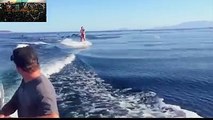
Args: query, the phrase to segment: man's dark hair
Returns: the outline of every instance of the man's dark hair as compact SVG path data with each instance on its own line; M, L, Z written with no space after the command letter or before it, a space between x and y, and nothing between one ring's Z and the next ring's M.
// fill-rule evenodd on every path
M34 49L30 46L25 46L27 47L17 48L14 50L13 51L13 55L11 57L11 61L15 61L13 62L17 65L15 66L22 68L25 72L29 72L30 73L34 72L40 68L38 60L38 57Z

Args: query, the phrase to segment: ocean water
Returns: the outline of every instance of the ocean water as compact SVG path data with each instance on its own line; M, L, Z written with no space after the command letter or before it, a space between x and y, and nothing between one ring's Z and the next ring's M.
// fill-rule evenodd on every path
M201 117L208 118L213 117L213 79L213 29L192 29L188 30L160 30L116 31L87 32L87 40L91 42L92 46L82 49L71 47L73 41L79 41L78 33L72 32L60 33L14 33L0 34L0 80L3 85L5 93L5 101L7 102L11 97L20 84L20 75L17 74L14 64L9 59L13 49L19 44L30 44L35 48L38 53L43 73L51 80L56 90L60 117L85 118L101 117L104 118L123 118L121 117L136 118L150 117L159 118L184 118Z

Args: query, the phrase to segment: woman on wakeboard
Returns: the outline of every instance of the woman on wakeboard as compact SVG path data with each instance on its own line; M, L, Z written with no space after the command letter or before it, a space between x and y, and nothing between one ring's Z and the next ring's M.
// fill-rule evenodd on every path
M86 41L86 37L84 36L86 36L84 27L82 26L80 31L81 41L81 42Z

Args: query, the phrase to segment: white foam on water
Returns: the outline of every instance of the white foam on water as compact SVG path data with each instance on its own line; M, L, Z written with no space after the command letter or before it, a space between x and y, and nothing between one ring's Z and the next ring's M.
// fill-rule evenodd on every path
M181 107L164 103L164 99L158 98L156 93L152 92L145 93L143 92L131 93L131 88L122 90L117 89L113 89L111 85L106 83L93 72L78 68L79 65L75 66L72 66L71 70L66 68L56 79L63 85L59 89L59 91L64 91L61 89L66 89L66 91L74 92L78 95L81 102L81 106L79 106L78 111L72 111L70 112L74 118L84 117L87 118L93 116L100 116L103 118L161 118L203 118L197 114L197 113L183 109ZM70 101L70 94L64 93L59 93L60 99L66 100L67 97ZM73 105L69 103L63 102L60 107L65 108ZM57 85L57 80L53 82ZM86 115L82 115L83 112Z
M1 110L4 104L4 90L3 85L4 84L0 83L0 108Z
M129 95L131 96L126 96L123 100L123 97L120 103L120 106L124 109L128 110L128 113L124 116L129 117L135 117L152 118L203 118L194 112L182 109L181 108L181 107L164 103L163 100L163 99L158 98L156 99L158 102L154 104L145 104L139 103L140 99L136 99L138 98L134 96ZM117 117L119 117L118 115Z
M37 41L39 42L17 42L20 44L27 44L40 45L47 45L48 43L41 41Z
M19 44L16 46L16 50L18 48L23 48L29 46L28 44Z
M179 106L167 104L163 102L163 99L159 99L159 103L161 107L163 107L167 109L170 109L176 111L177 114L179 114L179 117L192 118L203 118L196 113L188 110L183 109ZM181 115L182 113L182 117ZM176 117L178 117L177 115Z
M71 39L67 38L63 40L62 39L61 44L68 46L72 48L86 48L93 45L92 44L92 43L88 41L81 42L79 41L75 41Z
M156 39L160 39L161 38L160 35L154 35L155 40Z
M50 60L48 64L41 65L41 69L43 74L49 78L52 74L60 72L61 69L68 64L73 63L71 62L75 60L75 55L73 54L70 55L64 58L56 60L51 61Z

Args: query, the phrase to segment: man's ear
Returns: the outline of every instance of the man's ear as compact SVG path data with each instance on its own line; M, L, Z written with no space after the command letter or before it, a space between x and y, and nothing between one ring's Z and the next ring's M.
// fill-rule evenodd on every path
M23 69L17 66L16 67L16 68L19 74L20 72L20 74L23 73Z

